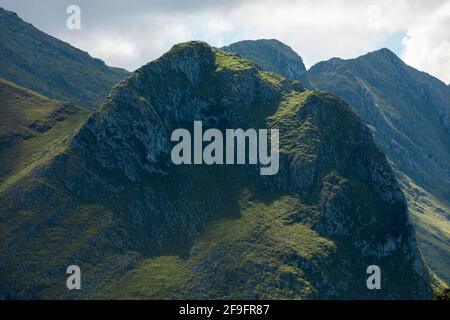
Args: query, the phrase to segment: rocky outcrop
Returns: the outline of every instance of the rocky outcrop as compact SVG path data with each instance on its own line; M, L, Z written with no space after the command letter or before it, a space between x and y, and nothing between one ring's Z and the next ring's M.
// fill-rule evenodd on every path
M115 87L102 106L77 133L67 148L1 193L2 217L0 223L7 239L0 247L1 261L10 261L11 265L0 264L0 271L13 267L26 274L18 283L12 277L0 281L0 294L15 297L58 297L115 296L125 289L128 277L138 274L146 261L165 257L182 256L184 262L167 258L169 265L153 269L146 279L150 297L167 298L170 292L154 288L153 277L171 270L178 283L169 288L188 298L264 298L276 291L279 298L431 298L429 274L418 252L403 196L384 156L373 144L369 131L344 102L328 94L304 90L299 83L259 69L256 65L241 57L214 49L202 42L189 42L174 46L168 53L138 70ZM259 176L258 165L238 166L174 166L169 159L171 132L177 128L191 129L194 120L203 121L205 127L226 128L276 128L280 130L280 172L273 176ZM87 289L77 296L59 287L59 282L52 276L74 261L87 270ZM367 265L379 264L383 271L383 290L369 291L365 284ZM227 223L231 218L253 228L243 231ZM48 262L56 242L61 250ZM105 288L104 283L118 284L118 289ZM34 244L39 244L41 250L33 252ZM107 265L108 272L100 272Z

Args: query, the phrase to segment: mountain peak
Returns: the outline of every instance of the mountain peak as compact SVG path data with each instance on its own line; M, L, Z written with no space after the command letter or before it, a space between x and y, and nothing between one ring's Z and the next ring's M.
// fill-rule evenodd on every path
M17 13L5 9L0 7L0 20L2 20L4 24L5 22L9 23L31 25L31 24L26 22L17 15Z
M357 58L357 59L365 57L369 57L373 56L374 57L378 57L386 59L393 62L397 62L401 61L403 64L403 62L394 52L387 48L382 48L368 53Z
M175 50L175 51L179 50L188 49L200 49L198 50L207 49L211 49L211 46L207 43L203 41L199 40L193 40L189 41L183 42L173 45L172 47L169 51L168 53Z
M392 55L396 56L396 54L391 50L385 47L381 48L377 50L373 51L374 52L382 53L383 54Z
M244 40L236 42L230 45L230 46L234 45L243 44L252 44L252 43L269 45L282 47L284 48L288 48L288 49L293 51L291 47L276 39L257 39L255 40Z
M212 55L213 49L209 44L203 41L193 40L194 41L189 41L176 44L166 53L162 56L183 55L192 55L197 57L199 55Z
M314 65L310 68L310 71L315 72L315 70L320 70L330 68L336 68L340 66L348 65L356 62L359 63L378 63L381 61L405 64L394 52L387 48L382 48L377 50L376 50L351 59L344 59L337 57L330 58L329 60L319 62Z
M306 70L302 58L289 46L275 39L260 39L256 40L243 40L221 48L223 51L236 53L254 62L264 70L277 73L287 78L303 81Z

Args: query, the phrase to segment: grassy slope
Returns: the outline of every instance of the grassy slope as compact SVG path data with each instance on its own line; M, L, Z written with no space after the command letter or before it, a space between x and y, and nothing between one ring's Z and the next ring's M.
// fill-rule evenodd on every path
M266 194L262 200L249 189L243 189L240 195L240 218L223 218L210 223L203 234L195 241L187 257L174 255L157 257L148 259L118 282L106 286L105 291L100 297L135 299L187 298L198 296L205 298L225 298L250 297L270 299L303 298L316 289L309 282L294 260L289 259L290 254L311 261L328 255L334 248L333 242L321 237L310 229L308 225L299 223L293 224L288 221L289 214L301 205L295 196L272 197ZM289 290L280 289L279 283L284 281L295 287L301 286L304 292L299 294ZM224 284L229 295L225 297L216 291L223 291ZM211 272L211 268L216 274L205 275L204 270ZM252 275L245 274L249 269L253 271Z
M450 240L450 207L441 202L432 195L421 188L405 175L401 175L400 182L406 185L403 188L407 201L412 220L415 224L418 242L419 247L424 254L427 262L431 269L442 277L448 283L450 280L448 276L448 261L450 261L450 254L449 250Z
M0 161L2 165L0 169L0 198L4 200L2 192L12 186L19 188L20 192L25 193L34 188L40 182L34 179L31 172L37 168L45 166L57 155L62 153L66 148L68 141L90 115L89 111L77 107L70 103L50 99L0 78ZM27 258L28 270L8 270L8 264L2 264L0 268L3 276L16 277L16 282L33 283L43 274L38 273L40 269L42 260L46 261L47 269L51 270L60 267L63 260L77 251L81 251L88 241L94 237L106 224L109 214L103 207L89 204L81 204L66 215L57 215L50 218L52 214L51 205L43 203L43 206L19 211L13 220L3 222L0 240L4 243L8 243L24 230L35 229L37 233L40 225L48 223L49 219L53 221L52 226L46 229L46 237L37 237L32 241L26 242L20 253ZM57 185L47 184L48 188L53 189L53 198L62 201L69 201L69 195L62 193ZM43 296L55 291L41 286L40 292ZM9 263L13 265L16 256L9 254L10 259ZM61 272L60 281L64 281L65 275ZM9 202L2 202L8 206ZM15 183L20 179L21 183ZM60 227L63 225L71 227Z
M82 125L91 112L76 107L68 103L49 99L31 91L20 87L10 82L0 79L0 161L2 165L0 169L0 190L13 183L19 177L25 174L38 164L46 161L53 155L63 150L65 141Z

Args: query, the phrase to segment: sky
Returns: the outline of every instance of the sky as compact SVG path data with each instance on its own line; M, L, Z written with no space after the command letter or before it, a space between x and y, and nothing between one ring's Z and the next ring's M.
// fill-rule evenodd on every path
M0 7L16 12L21 18L47 33L68 42L113 66L122 67L131 71L158 57L177 43L189 40L203 40L214 46L219 47L244 39L276 38L292 47L303 59L307 68L318 62L334 57L353 58L384 47L391 49L408 64L437 77L446 83L450 83L450 0L244 0L177 0L128 0L124 1L100 0L0 0ZM81 30L71 30L66 27L66 21L69 16L66 12L68 5L79 5L81 12Z

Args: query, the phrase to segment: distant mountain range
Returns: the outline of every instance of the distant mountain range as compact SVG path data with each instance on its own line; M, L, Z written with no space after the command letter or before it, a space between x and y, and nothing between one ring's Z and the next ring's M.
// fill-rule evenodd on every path
M304 68L300 68L298 74L288 76L293 79L303 79L306 87L315 88L332 93L347 101L351 107L370 127L376 143L385 152L394 168L403 190L407 197L410 210L414 219L419 238L419 244L433 269L443 278L450 282L450 186L450 91L443 82L406 64L388 49L382 49L354 59L346 60L335 58L317 64L308 69L306 78ZM232 51L254 61L263 69L285 74L287 69L292 70L303 64L300 58L296 60L291 48L275 40L257 40L255 41L242 41L227 47L227 51ZM281 66L274 64L288 53L289 58L283 59L290 62L290 66Z
M70 101L80 106L94 110L100 105L114 84L127 77L128 71L121 69L109 67L101 60L93 58L87 53L75 48L68 44L44 33L19 18L15 13L0 8L0 77L54 99Z
M414 123L418 148L432 143L423 136L417 119L405 120L402 115L410 107L415 116L424 118L435 139L444 139L446 96L421 94L417 102L410 74L392 82L390 73L363 72L373 66L393 67L391 53L381 50L360 69L335 72L319 64L307 72L300 57L290 48L275 40L245 41L222 50L197 41L178 44L162 56L130 74L101 64L106 83L95 75L96 83L106 91L83 102L86 84L69 80L80 75L70 68L63 72L46 62L56 43L75 55L67 60L96 69L96 62L86 54L50 37L45 46L33 46L8 57L8 70L19 70L16 80L32 78L27 84L0 79L0 273L0 299L109 298L156 299L431 299L433 289L446 286L433 274L448 277L446 234L448 219L444 188L431 190L405 167L409 162L425 171L426 165L437 165L434 175L445 174L445 148L440 151L436 140L427 152L439 152L424 163L414 159L416 149L406 144L404 136L412 133L403 127L407 120ZM274 176L259 176L260 165L175 165L170 161L171 133L178 128L192 129L193 121L202 121L205 128L280 129L280 171ZM9 36L0 35L0 46L9 47L3 40L24 35L30 43L48 37L3 9L0 14L10 19ZM82 269L83 290L66 290L66 268L74 263ZM382 290L367 290L368 265L380 265L382 272ZM387 134L413 160L397 163L383 143ZM408 87L413 100L393 111L391 101L403 87ZM382 114L390 125L380 125L379 116L364 124L364 112L354 107L361 97L374 100L373 106L361 102L358 106L369 114ZM46 80L52 76L78 85L78 94L61 93L62 87ZM418 228L419 244L428 261L422 257L408 213L407 200ZM347 84L351 93L345 97L351 105L331 94ZM31 90L35 82L50 91L48 95L68 102L48 98ZM430 84L429 93L435 93L435 82L425 75L417 81ZM50 68L46 77L37 77L36 64ZM424 115L422 100L439 115ZM331 93L305 89L321 86L329 85ZM97 99L104 101L93 114L83 107L95 108ZM343 72L344 80L329 84ZM227 52L242 49L242 56ZM112 81L111 70L121 75ZM336 74L326 82L324 74ZM34 50L35 60L31 60L29 50ZM378 93L385 86L389 93ZM385 147L388 159L380 149Z

